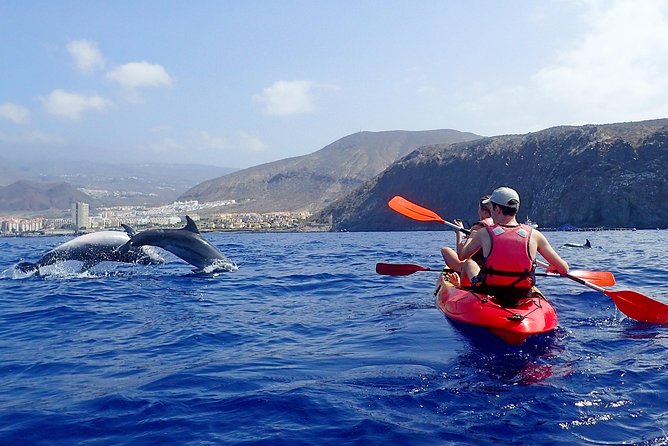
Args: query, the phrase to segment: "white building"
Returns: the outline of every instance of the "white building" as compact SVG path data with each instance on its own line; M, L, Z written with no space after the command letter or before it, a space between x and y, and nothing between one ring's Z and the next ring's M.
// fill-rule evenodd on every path
M77 202L72 205L72 221L76 229L85 228L90 228L89 207L89 203Z

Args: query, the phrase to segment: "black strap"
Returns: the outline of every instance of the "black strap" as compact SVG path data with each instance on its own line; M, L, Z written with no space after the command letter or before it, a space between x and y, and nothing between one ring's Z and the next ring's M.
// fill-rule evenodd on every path
M524 279L527 278L531 279L531 283L533 286L536 282L535 277L535 264L533 264L532 270L525 270L521 272L512 271L508 271L498 270L491 267L486 266L482 266L479 274L480 282L484 282L488 275L495 275L509 277L517 277L517 279L506 286L507 287L513 287L519 283Z

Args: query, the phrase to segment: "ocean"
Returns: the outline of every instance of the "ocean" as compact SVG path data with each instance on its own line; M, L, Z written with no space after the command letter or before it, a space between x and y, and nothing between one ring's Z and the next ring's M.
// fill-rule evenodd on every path
M506 346L485 333L471 333L451 324L434 305L433 287L437 272L420 272L400 278L375 274L376 262L414 263L434 268L442 266L439 247L455 245L453 232L381 232L377 233L207 233L203 236L239 265L239 270L208 278L191 274L191 266L168 253L166 265L146 266L105 263L84 274L69 262L40 277L16 273L13 266L21 260L34 261L69 237L0 238L0 445L326 445L330 444L403 445L668 444L668 326L638 323L623 316L608 297L565 278L539 278L539 285L558 311L558 330L518 347ZM668 231L551 232L545 234L572 268L612 271L618 281L614 289L631 289L668 304L668 262L656 250L668 245ZM566 248L563 243L582 243L589 238L592 249Z

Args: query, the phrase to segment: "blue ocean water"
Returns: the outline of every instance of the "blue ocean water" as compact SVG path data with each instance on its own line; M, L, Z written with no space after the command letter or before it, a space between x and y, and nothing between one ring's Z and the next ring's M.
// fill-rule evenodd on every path
M668 327L638 323L623 316L608 297L564 278L541 278L539 285L558 310L559 326L554 333L519 347L505 346L484 333L470 333L452 325L435 307L432 292L436 272L422 272L403 277L379 276L374 271L376 262L413 263L440 268L439 246L454 244L453 232L400 232L392 233L208 233L203 235L239 265L239 270L213 278L190 275L190 266L167 253L168 264L155 266L104 264L83 275L75 265L64 264L42 277L17 275L12 266L21 260L33 261L68 237L1 238L0 323L0 445L122 445L383 444L435 445L450 444L635 444L668 445ZM618 283L615 289L633 289L668 304L668 265L657 248L668 246L668 231L547 233L552 243L573 268L614 271ZM592 250L561 247L566 242L580 243L589 238Z

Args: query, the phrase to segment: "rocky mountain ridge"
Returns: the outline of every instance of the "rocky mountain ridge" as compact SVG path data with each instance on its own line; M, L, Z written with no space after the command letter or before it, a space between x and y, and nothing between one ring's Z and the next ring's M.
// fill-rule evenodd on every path
M434 145L414 151L352 193L329 206L316 216L314 221L331 221L335 230L378 230L443 229L438 223L417 223L390 210L386 204L393 195L402 195L412 201L434 210L447 219L476 217L477 198L503 185L515 188L521 196L520 220L529 217L543 226L556 227L566 224L582 227L613 227L668 228L668 132L668 118L631 123L556 127L528 134L498 136L449 145Z

